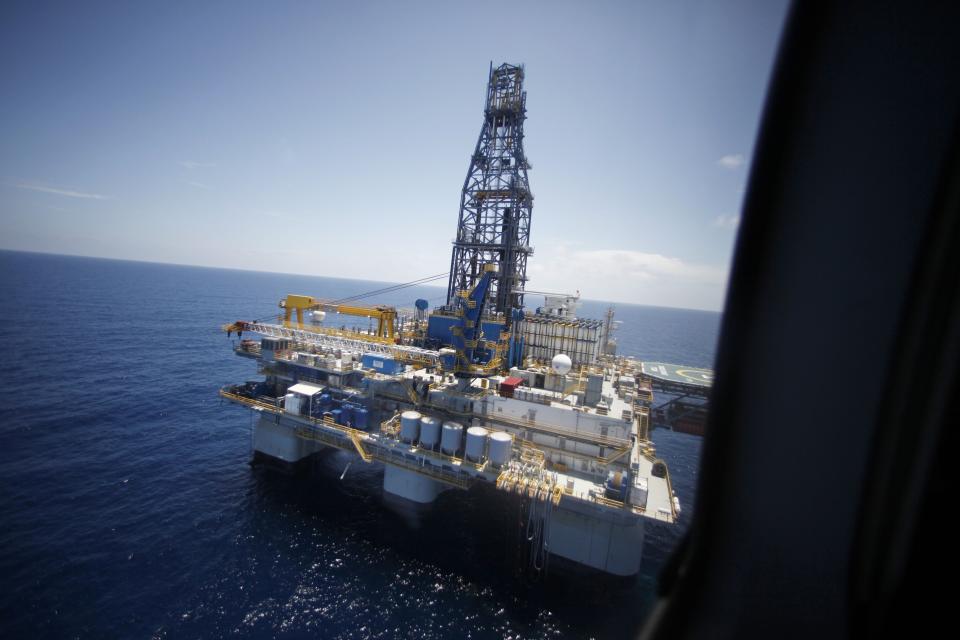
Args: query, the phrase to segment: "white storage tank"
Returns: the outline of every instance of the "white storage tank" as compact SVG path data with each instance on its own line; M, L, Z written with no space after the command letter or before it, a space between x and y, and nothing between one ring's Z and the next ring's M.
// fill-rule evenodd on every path
M469 428L467 432L465 452L466 458L474 462L479 462L483 459L488 431L482 427L475 426Z
M412 443L417 440L419 433L420 420L422 416L419 412L411 411L404 411L401 415L400 437L402 442L407 443Z
M453 422L445 422L442 427L441 446L442 452L448 455L454 455L460 447L462 437L463 427L459 423Z
M441 424L439 420L430 416L423 416L420 421L420 433L419 437L421 447L432 449L440 442L440 432Z
M498 466L502 466L509 461L511 454L513 435L505 432L492 432L489 438L489 446L488 457L491 464Z
M300 396L293 393L286 393L283 404L285 412L299 415L301 411L300 404Z

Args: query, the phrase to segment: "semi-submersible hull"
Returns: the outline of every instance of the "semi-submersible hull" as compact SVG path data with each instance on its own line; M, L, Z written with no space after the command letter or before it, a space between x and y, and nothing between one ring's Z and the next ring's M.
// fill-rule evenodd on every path
M649 427L648 390L637 384L639 365L635 360L609 358L605 366L587 367L562 375L547 367L513 368L507 375L464 381L428 366L417 368L387 356L323 348L304 331L284 331L301 339L275 337L237 343L237 354L258 359L265 381L223 388L220 395L257 412L252 444L256 456L292 465L329 447L349 452L366 463L382 465L384 495L422 505L432 503L443 490L465 491L476 483L486 483L507 494L522 495L530 527L530 557L557 556L589 568L625 577L639 572L646 519L674 523L679 509L665 464L656 458L646 433Z

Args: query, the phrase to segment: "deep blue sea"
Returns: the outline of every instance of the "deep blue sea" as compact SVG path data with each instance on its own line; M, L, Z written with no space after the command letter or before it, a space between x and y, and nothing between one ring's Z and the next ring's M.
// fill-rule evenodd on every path
M0 637L164 638L199 637L446 638L549 638L622 637L634 634L652 600L657 573L690 517L700 450L699 438L656 429L657 450L668 463L684 509L680 527L648 526L642 573L635 579L615 582L556 571L535 584L514 575L514 533L490 491L446 492L417 523L382 507L377 473L355 462L340 481L349 458L337 451L323 457L309 471L291 477L251 466L251 415L242 408L221 403L216 392L221 385L256 378L254 362L234 356L220 324L275 315L278 300L290 292L337 298L378 288L382 283L0 251L0 395ZM621 353L708 368L712 363L720 316L716 313L616 304ZM420 286L380 300L409 307L416 297L442 298L443 290ZM587 301L580 315L600 318L607 304Z

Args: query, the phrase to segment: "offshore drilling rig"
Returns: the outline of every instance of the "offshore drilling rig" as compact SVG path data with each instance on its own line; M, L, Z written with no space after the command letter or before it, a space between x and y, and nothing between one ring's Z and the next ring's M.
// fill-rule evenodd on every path
M353 453L366 463L382 466L384 497L427 505L443 491L484 484L519 497L526 528L522 538L531 571L543 571L549 558L559 558L615 575L632 575L639 570L645 521L675 522L680 509L665 462L656 458L649 435L652 392L638 360L615 357L611 314L603 321L577 318L578 296L546 293L543 305L532 312L524 308L527 278L533 198L528 181L529 164L523 147L526 100L523 66L504 64L490 68L481 129L463 186L445 303L428 314L428 303L420 299L411 313L388 306L355 304L367 293L338 301L288 294L275 321L237 321L224 326L238 355L255 359L263 379L222 388L219 395L258 414L253 439L254 459L289 466L331 447ZM370 318L368 330L337 328L326 318L328 313ZM384 293L437 278L430 277L368 293ZM243 333L261 334L261 340L243 339Z

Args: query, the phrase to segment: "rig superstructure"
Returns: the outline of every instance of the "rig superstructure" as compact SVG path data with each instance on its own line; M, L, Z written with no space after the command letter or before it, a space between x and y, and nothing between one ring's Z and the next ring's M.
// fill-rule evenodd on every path
M254 458L293 464L330 447L352 452L366 463L383 465L385 495L421 504L431 503L442 491L486 483L501 491L520 495L530 535L524 537L531 569L541 570L552 555L615 575L632 575L639 571L646 520L675 523L680 509L665 462L657 458L649 436L653 392L638 360L615 356L611 313L602 321L577 318L579 295L545 294L543 307L525 311L526 275L533 198L526 175L529 167L522 145L526 104L523 67L505 64L490 69L483 124L463 188L457 232L453 245L446 303L429 313L423 299L409 312L382 305L363 306L352 300L323 300L303 295L287 295L276 321L238 321L224 326L238 355L256 359L262 380L221 388L220 396L257 412L253 438ZM326 320L327 313L368 318L369 328L336 328ZM260 334L261 340L243 339L244 332Z
M509 326L512 310L523 308L523 289L525 285L527 259L533 250L529 243L533 201L527 173L529 166L523 147L523 124L526 117L526 93L523 89L524 71L522 66L503 64L490 70L483 123L462 190L458 226L452 253L446 304L452 308L460 292L472 288L482 275L482 266L492 264L497 266L496 274L490 281L489 312L504 315Z

